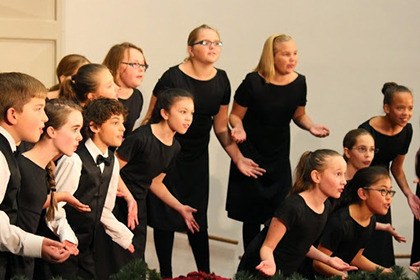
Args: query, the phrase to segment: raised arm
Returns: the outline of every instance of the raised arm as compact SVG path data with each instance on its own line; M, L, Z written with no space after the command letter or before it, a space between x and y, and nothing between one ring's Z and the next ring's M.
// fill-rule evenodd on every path
M409 206L416 219L420 221L420 201L419 197L415 195L412 191L409 186L403 169L403 165L405 157L404 155L399 155L394 158L391 164L390 170L394 177L399 187L406 197Z
M401 243L401 242L405 243L406 242L406 238L405 237L400 235L393 226L389 223L384 223L376 222L375 229L376 230L385 231L391 234L397 242Z
M218 114L214 116L213 123L213 127L216 135L220 143L234 163L235 163L238 168L245 176L257 178L257 176L262 176L265 171L264 169L259 167L257 163L250 159L243 156L238 147L236 143L233 141L228 128L228 105L221 105Z
M325 137L329 135L330 134L330 130L326 126L319 124L314 124L311 119L306 113L305 106L299 106L295 111L293 118L294 123L301 128L308 131L313 135L317 137Z

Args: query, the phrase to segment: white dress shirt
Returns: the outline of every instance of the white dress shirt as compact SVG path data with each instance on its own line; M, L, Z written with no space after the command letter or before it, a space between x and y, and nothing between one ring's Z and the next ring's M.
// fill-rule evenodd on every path
M132 242L133 234L125 225L116 219L112 212L115 204L119 175L119 164L117 159L114 154L114 164L111 178L104 206L100 220L106 232L112 239L115 242L126 250ZM58 162L55 173L56 177L57 191L65 191L74 194L78 187L82 168L82 161L76 152L71 157L63 156ZM58 202L58 210L53 221L47 222L49 227L59 236L61 241L67 240L75 244L78 243L76 236L67 221L65 211L63 207L66 203L64 202ZM108 150L104 155L90 138L84 143L89 153L95 161L98 155L108 156ZM104 163L101 163L99 166L102 172L104 168Z
M10 224L9 218L4 211L0 211L0 251L8 251L14 254L22 255L30 257L41 257L43 237L32 234L25 231L16 226ZM11 173L4 154L0 151L0 203L3 201ZM0 132L8 141L13 152L16 151L16 144L13 138L4 128L0 126Z

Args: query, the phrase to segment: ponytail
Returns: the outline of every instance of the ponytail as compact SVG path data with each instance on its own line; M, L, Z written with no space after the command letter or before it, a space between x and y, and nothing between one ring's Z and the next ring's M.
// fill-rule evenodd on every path
M49 189L50 195L50 201L49 206L46 212L46 217L47 221L50 221L54 219L55 213L57 209L58 208L56 198L55 200L56 184L54 172L54 166L52 162L49 162L46 167L47 175L47 181Z
M291 190L290 194L296 194L313 188L314 184L311 177L311 173L314 169L320 172L326 168L326 158L334 156L341 156L338 152L328 149L320 149L312 152L311 151L307 151L303 153L295 169L295 182Z

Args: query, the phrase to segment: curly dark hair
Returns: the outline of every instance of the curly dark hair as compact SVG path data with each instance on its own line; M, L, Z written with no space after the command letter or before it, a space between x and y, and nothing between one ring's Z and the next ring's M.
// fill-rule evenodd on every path
M93 123L98 126L100 126L113 116L116 115L123 115L124 119L126 118L127 114L127 110L121 102L115 99L104 98L100 98L88 102L84 108L83 112L84 122L83 134L84 138L90 137L91 139L94 134L90 128L90 124Z

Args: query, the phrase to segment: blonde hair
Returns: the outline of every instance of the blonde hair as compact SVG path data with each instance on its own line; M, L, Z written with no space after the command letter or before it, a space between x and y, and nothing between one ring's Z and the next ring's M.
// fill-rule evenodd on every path
M198 38L200 31L204 29L208 29L213 31L216 32L216 33L220 40L220 35L218 31L215 29L206 24L203 24L193 29L189 34L187 41L187 45L189 46L193 46L196 42ZM191 59L191 57L189 56L185 58L184 61L187 61Z
M124 59L124 55L130 48L138 50L143 55L144 59L144 63L147 65L146 59L143 52L142 48L139 47L131 43L127 42L123 42L123 43L112 46L105 57L103 62L101 63L104 65L109 69L111 73L114 78L114 82L118 84L117 82L120 78L119 67L121 63Z
M0 73L0 119L1 121L5 120L8 109L13 108L21 113L25 104L29 103L32 98L41 98L45 99L47 95L47 89L40 81L33 77L29 75L23 73L15 72L10 72L6 73Z
M295 194L314 188L314 183L311 176L311 172L314 170L321 172L326 169L327 159L328 157L341 156L338 152L328 149L319 149L312 152L311 151L307 151L303 153L295 169L295 182L291 190L290 194Z
M259 73L264 78L267 83L271 81L274 78L275 74L274 60L274 56L276 52L277 45L284 42L287 42L294 39L290 36L285 34L274 34L269 37L265 42L263 48L259 62L254 71Z

